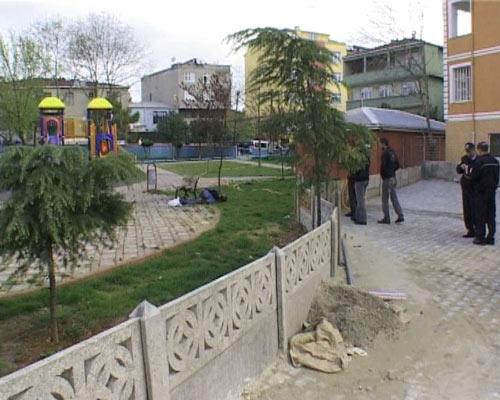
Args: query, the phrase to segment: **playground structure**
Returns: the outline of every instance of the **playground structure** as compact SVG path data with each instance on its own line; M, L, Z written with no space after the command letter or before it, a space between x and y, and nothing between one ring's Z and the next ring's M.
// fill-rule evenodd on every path
M58 97L46 97L38 105L39 110L40 130L40 143L45 144L64 145L64 113L65 105Z
M118 154L118 145L116 124L113 124L113 115L112 111L113 107L111 103L104 98L93 98L88 104L87 109L87 125L89 144L89 154L91 158L96 157L105 157L111 153Z

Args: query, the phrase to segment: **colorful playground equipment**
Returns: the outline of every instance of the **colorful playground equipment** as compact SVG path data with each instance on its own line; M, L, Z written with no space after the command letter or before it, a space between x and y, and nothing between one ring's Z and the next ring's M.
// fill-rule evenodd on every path
M90 157L105 157L112 153L118 154L118 146L116 124L113 124L113 115L112 111L113 107L111 103L104 98L97 97L93 99L88 103L87 110L88 136L89 140L89 151Z
M45 144L64 145L64 113L65 105L58 97L46 97L38 104L40 119L40 136L41 134L40 143Z

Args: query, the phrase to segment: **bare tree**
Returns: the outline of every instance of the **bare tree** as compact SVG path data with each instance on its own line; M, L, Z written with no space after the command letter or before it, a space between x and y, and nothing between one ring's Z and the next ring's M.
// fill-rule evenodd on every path
M30 36L37 45L41 53L44 62L45 76L53 80L57 93L59 97L59 78L67 72L66 61L67 44L68 44L65 26L61 18L57 17L35 22L30 29Z
M400 1L388 0L379 0L372 3L372 8L368 10L367 24L354 38L360 43L367 45L381 45L393 42L396 48L390 62L407 73L409 82L414 83L414 90L410 90L420 98L420 114L426 118L426 136L424 137L423 154L425 161L427 154L427 145L432 142L432 132L431 119L436 116L431 103L430 90L430 78L429 73L430 66L438 61L439 54L430 54L426 51L423 36L425 21L424 5L422 0L416 0L409 5Z
M232 93L230 76L223 74L214 74L209 77L202 77L194 84L181 83L181 88L189 95L183 100L186 107L191 109L198 110L200 116L205 119L221 123L220 128L212 132L211 139L215 146L218 142L219 151L218 189L221 190L221 176L224 156L223 151L224 140L227 132L227 114L231 107L231 93Z
M125 83L138 76L140 72L144 53L141 46L135 36L133 29L119 20L114 15L104 14L91 14L71 25L68 31L69 40L68 47L68 63L72 73L75 77L93 83L94 95L98 96L98 82L104 82L110 91L113 85Z

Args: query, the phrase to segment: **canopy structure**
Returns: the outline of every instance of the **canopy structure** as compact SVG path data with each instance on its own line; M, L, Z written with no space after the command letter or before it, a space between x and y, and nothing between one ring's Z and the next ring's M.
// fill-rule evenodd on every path
M38 108L41 110L62 110L65 108L65 104L57 97L46 97L39 103Z
M87 108L89 110L112 110L113 108L112 104L106 99L104 98L96 97L89 102Z

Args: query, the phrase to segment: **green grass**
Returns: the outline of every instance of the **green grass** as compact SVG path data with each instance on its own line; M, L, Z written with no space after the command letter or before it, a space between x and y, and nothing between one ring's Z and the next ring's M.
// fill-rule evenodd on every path
M281 165L281 157L278 155L270 155L272 156L261 157L262 164L263 163L274 164L282 166ZM291 166L293 159L291 156L284 156L284 163L285 167L287 166ZM258 158L252 158L252 162L258 163Z
M11 298L0 300L0 340L6 352L9 346L22 350L15 363L20 366L98 332L124 319L144 299L154 304L161 305L265 254L287 234L292 213L293 181L274 180L227 187L228 202L217 205L221 213L221 218L217 226L193 241L166 251L156 258L134 265L123 267L103 275L62 286L58 291L59 321L62 332L62 342L60 347L51 346L46 342L48 315L47 307L48 297L47 289ZM1 360L4 355L0 350L0 370L5 370L6 365L12 364L12 360Z
M212 178L218 176L219 161L213 160L208 163L208 174L207 171L207 162L186 162L162 164L160 166L164 169L178 174L184 176L199 176ZM281 170L276 168L263 167L232 161L223 161L222 176L227 177L264 176L281 176Z

